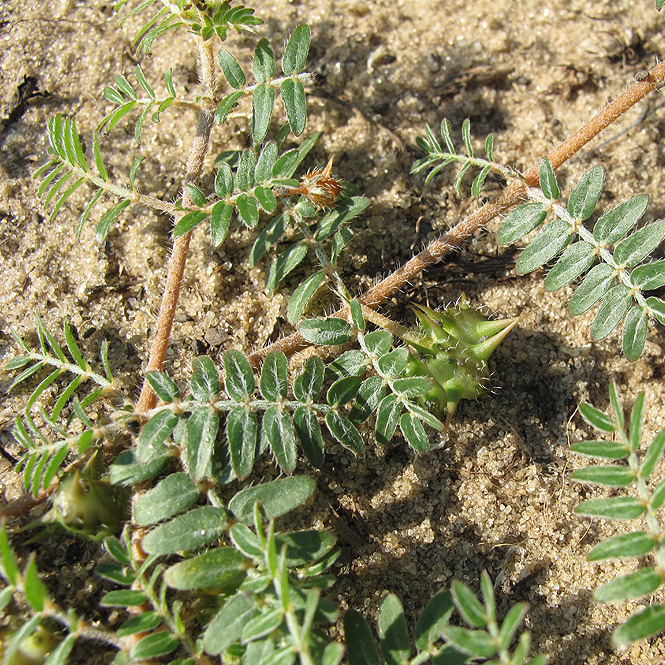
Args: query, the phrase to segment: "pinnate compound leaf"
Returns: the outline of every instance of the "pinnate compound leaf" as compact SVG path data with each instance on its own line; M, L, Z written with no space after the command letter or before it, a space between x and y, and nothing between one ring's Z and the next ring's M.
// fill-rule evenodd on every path
M566 221L557 219L549 223L541 229L531 243L523 250L516 263L516 269L519 274L525 274L533 271L540 267L562 251L571 238L571 227Z
M166 373L153 370L146 373L146 377L150 385L160 400L166 403L170 403L179 398L180 392L176 383Z
M662 241L665 236L665 220L660 220L651 223L632 234L618 244L614 251L613 257L617 264L629 267L635 266L647 257Z
M254 171L256 167L256 154L253 149L248 148L247 150L243 150L240 155L240 159L236 173L236 187L240 192L245 192L254 186Z
M230 350L225 353L223 359L225 371L225 389L230 398L239 402L251 396L254 392L256 386L255 382L254 373L250 364L246 357L238 351Z
M34 554L30 559L24 575L23 589L26 599L31 607L36 612L42 612L44 605L44 601L47 596L47 591L45 586L39 577Z
M233 547L218 547L192 558L186 559L169 567L164 574L164 580L169 587L180 590L203 589L209 589L222 590L227 593L229 589L237 588L246 572L244 555Z
M309 303L316 293L318 289L325 280L325 274L322 269L313 274L297 287L288 303L287 312L287 319L292 325L296 325L302 316Z
M595 340L601 340L608 336L623 319L631 307L632 301L632 295L630 289L623 284L618 284L610 289L604 297L600 305L597 313L591 327L591 337Z
M287 546L285 564L288 568L304 566L318 560L329 552L334 547L336 540L335 535L328 531L307 530L277 535L276 540L277 547L280 552L285 544Z
M262 369L259 388L262 395L267 401L275 401L286 396L288 388L288 362L284 353L280 351L273 351L266 356Z
M267 252L269 248L277 242L281 238L289 224L290 216L285 213L281 213L273 218L263 230L258 234L250 253L249 261L252 268L256 266Z
M207 356L199 356L193 361L192 365L194 372L190 384L192 393L197 400L206 401L216 398L220 391L220 384L218 371L212 359Z
M451 591L454 603L460 613L467 623L478 628L484 628L487 624L487 619L485 609L478 599L468 586L459 581L455 580L451 586Z
M23 644L37 629L42 619L41 615L35 614L18 629L10 640L6 640L7 644L3 644L3 664L15 664L17 661L17 657L19 650Z
M654 470L662 456L665 449L665 429L661 429L658 433L649 447L644 457L640 466L639 474L641 478L648 478Z
M266 83L261 82L255 89L252 97L253 105L252 130L252 137L255 144L261 144L265 138L269 128L273 113L275 97L275 89ZM303 102L304 100L304 90L303 92Z
M378 406L385 394L386 388L381 378L376 376L372 376L363 381L356 395L354 404L349 414L349 419L356 424L365 421Z
M166 631L160 631L148 635L142 638L130 651L130 658L133 660L145 660L166 655L174 651L179 645L179 641L177 637L171 633Z
M344 621L344 626L348 656L349 665L381 665L370 626L362 615L358 611L350 610L345 614Z
M192 549L219 539L226 531L228 527L228 512L224 509L211 506L201 506L158 526L147 534L143 540L143 547L148 554L165 555Z
M589 170L571 192L568 203L568 210L570 214L574 219L585 220L592 215L598 203L604 182L605 176L605 171L602 166L596 165Z
M246 83L246 79L242 69L232 54L225 49L221 49L218 54L218 58L223 72L230 86L237 90L243 87Z
M645 346L648 330L649 318L646 312L639 306L635 305L630 309L625 318L623 326L622 345L623 351L629 361L636 361L641 356Z
M262 558L263 554L263 548L260 540L256 534L246 525L241 523L237 523L232 526L230 531L232 539L235 545L246 557L255 558Z
M66 636L64 640L58 644L48 656L44 662L44 665L64 665L68 662L68 658L76 642L78 636L70 633Z
M303 24L298 26L294 31L288 42L282 58L282 71L287 77L303 71L310 47L311 31L308 25Z
M219 416L212 408L205 406L197 409L192 413L187 423L187 457L189 472L194 482L199 482L210 476L213 450L219 427Z
M539 168L539 180L540 188L548 199L555 200L559 198L560 193L554 170L551 163L548 158L543 158L540 163Z
M593 263L595 259L594 249L592 245L583 241L579 241L567 247L548 274L545 280L545 288L549 291L556 291L564 287L586 271Z
M497 234L497 241L502 245L512 244L538 227L547 218L547 213L541 203L534 202L521 205L509 213L502 222Z
M290 415L285 411L275 406L268 408L264 415L262 423L262 431L267 440L280 468L287 473L291 473L295 468L297 461L297 454L295 430Z
M104 579L115 582L116 584L123 585L131 585L135 580L135 575L127 570L127 568L116 563L106 562L102 562L95 567L95 573Z
M105 242L112 223L132 202L132 201L128 199L121 202L112 208L101 218L96 227L95 232L95 239L101 244Z
M444 637L456 647L472 656L479 658L488 658L495 654L496 648L494 641L486 631L482 630L472 630L456 626L447 625L443 630Z
M214 183L215 193L220 199L224 199L232 194L234 190L233 174L232 173L231 168L227 162L222 162L219 166Z
M243 627L257 612L252 599L243 593L238 593L226 602L209 624L203 636L203 646L206 652L211 655L219 655L235 642L239 641Z
M615 466L593 466L582 469L578 469L571 474L571 478L578 481L592 484L613 487L623 487L631 484L635 479L634 473L629 469L625 467Z
M341 665L345 654L345 649L343 645L338 642L331 642L325 648L322 656L321 665Z
M591 457L614 460L623 459L629 456L629 452L625 446L618 442L596 441L583 441L575 443L571 447L571 451Z
M260 153L256 164L254 177L256 182L260 184L264 183L272 177L272 173L278 154L278 147L276 142L270 139L263 147Z
M266 609L261 613L248 621L242 629L241 638L242 642L250 642L258 640L268 635L280 627L284 618L284 611L281 607L273 609Z
M638 288L645 291L657 289L665 285L665 260L659 260L635 268L630 275L631 282Z
M393 337L391 333L385 330L376 330L364 336L364 344L368 354L370 355L379 356L383 355L389 351L392 345Z
M591 517L600 517L609 519L624 520L634 519L643 515L646 510L645 506L637 499L630 497L617 497L594 499L584 501L574 510L578 514Z
M137 499L134 508L134 515L136 523L140 526L148 526L169 518L191 507L197 500L200 495L199 490L187 473L179 472L168 476L151 489Z
M350 324L342 319L333 317L326 319L310 319L302 321L299 327L299 331L305 340L311 343L319 345L339 345L348 341L351 336L351 331Z
M158 446L153 457L148 461L144 463L139 462L135 453L133 450L128 450L118 456L110 466L109 477L111 484L121 486L130 486L153 478L160 473L172 458L164 446ZM146 452L150 452L149 448Z
M266 278L266 287L271 293L275 291L280 282L301 263L307 254L307 245L301 241L292 245L276 258L271 265Z
M662 479L656 486L653 491L650 502L650 507L654 510L659 510L665 502L665 479Z
M663 581L661 575L652 567L645 567L614 579L603 584L594 591L594 598L602 602L609 602L632 599L652 593L660 586Z
M258 438L258 420L256 414L248 410L243 406L237 406L228 412L226 424L226 433L229 445L232 467L237 477L241 479L246 477L252 470L255 458Z
M377 361L377 368L381 374L391 378L398 378L406 368L409 353L406 348L400 347L380 357Z
M507 650L514 638L516 632L524 618L528 610L528 604L524 602L516 604L510 609L503 622L500 629L498 650Z
M345 447L359 455L364 452L364 441L353 424L346 416L331 410L326 415L325 421L328 429L335 439Z
M318 468L323 464L324 458L324 444L320 426L314 412L306 407L302 406L296 409L293 415L293 420L296 433L307 459L314 467Z
M580 412L585 421L598 430L610 433L617 431L617 425L611 417L605 413L586 403L580 404Z
M242 193L238 195L235 203L240 217L245 224L250 228L254 228L259 220L259 208L257 199L251 195L246 193Z
M100 606L105 607L126 607L142 605L148 599L142 591L126 589L122 590L116 590L106 593L102 598L100 602Z
M236 91L224 97L218 106L215 112L215 120L219 125L225 121L228 114L238 102L245 94L244 91Z
M358 376L351 376L343 377L332 384L327 393L327 400L329 405L335 407L348 403L354 398L360 386L361 380Z
M414 635L416 645L420 651L425 651L431 645L438 641L441 638L443 626L447 625L454 608L451 594L445 590L436 594L429 602L417 622Z
M647 306L650 308L650 313L654 316L657 321L665 326L665 301L661 300L662 299L652 296L646 299Z
M268 82L272 77L275 70L275 62L272 48L268 40L264 38L259 41L256 46L253 61L253 72L255 77L258 82Z
M491 166L487 165L477 174L473 181L471 188L471 193L473 197L479 197L481 193L482 188L487 177L491 171Z
M162 617L157 614L153 611L148 611L127 620L118 628L117 633L118 637L125 637L140 632L148 632L154 630L162 624Z
M665 630L665 605L656 604L645 608L635 613L612 634L612 641L618 646L626 646L638 640L650 637Z
M185 187L187 194L191 200L196 206L200 208L205 206L208 203L204 194L198 187L191 183L186 183Z
M409 445L419 454L425 454L429 449L429 440L423 426L421 421L410 413L403 413L400 418L400 428L404 437Z
M378 624L381 650L387 665L400 665L408 661L411 651L407 626L402 604L394 594L389 594L382 602L379 614Z
M409 399L424 395L431 389L433 384L432 379L424 377L415 377L396 379L392 384L392 388L395 393L402 397Z
M587 557L588 561L596 561L617 558L638 557L643 556L654 549L658 543L656 539L650 534L645 531L638 531L636 532L616 535L608 538L592 548Z
M593 267L586 276L572 297L569 303L569 311L575 316L579 315L585 312L595 305L609 290L615 281L615 274L613 268L604 262Z
M293 385L293 390L295 398L303 403L309 400L315 400L319 394L323 385L324 377L324 365L320 358L315 356L307 359L302 371L296 378Z
M116 536L109 536L104 541L105 548L111 557L117 562L123 565L128 565L130 561L129 555L123 544Z
M154 460L167 453L165 442L171 435L179 421L179 416L166 409L157 412L143 427L137 443L136 454L137 461L141 464L145 464Z
M300 80L286 79L280 88L280 92L287 116L289 124L294 135L300 136L305 129L307 118L307 107L304 86Z
M261 186L257 186L254 190L254 195L260 207L264 210L271 213L274 212L277 206L277 200L271 189L269 187Z
M642 216L646 210L649 200L646 195L637 195L606 212L598 219L594 226L593 231L594 238L599 242L611 245L624 238Z
M643 420L643 415L645 399L645 394L642 390L637 396L631 414L629 429L629 441L632 450L638 450L640 446L641 440Z
M377 409L376 424L376 437L378 442L383 445L387 445L394 435L402 410L402 405L397 400L395 394L389 394L382 399Z
M224 241L227 235L229 228L233 210L233 206L222 201L219 201L213 205L210 217L210 222L211 242L214 247L219 247Z
M305 502L315 490L315 480L308 476L292 476L256 486L244 488L229 501L229 508L237 519L248 524L253 524L254 516L254 505L256 501L260 503L268 519L276 518L287 513Z
M10 544L9 538L4 523L0 529L0 560L2 567L0 572L5 580L12 586L16 585L18 577L18 564L15 556Z
M615 381L611 381L609 389L609 396L613 414L620 429L623 429L625 422L623 407L618 388Z
M359 301L355 298L350 300L349 305L352 323L359 331L364 332L366 328L366 323L363 314L362 310L362 306Z

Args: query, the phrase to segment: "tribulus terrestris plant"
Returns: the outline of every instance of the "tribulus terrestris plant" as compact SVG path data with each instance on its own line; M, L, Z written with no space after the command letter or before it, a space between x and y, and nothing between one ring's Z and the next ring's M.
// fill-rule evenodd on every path
M103 244L117 221L138 205L173 217L173 248L143 387L138 402L118 382L104 342L99 366L85 358L77 332L65 321L61 342L36 315L36 344L14 333L19 352L5 367L15 373L10 390L28 387L29 396L12 432L23 453L17 463L26 495L3 510L5 517L16 518L50 496L51 509L22 530L50 525L104 546L95 570L106 586L98 607L117 608L108 626L88 620L77 606L67 607L41 578L34 554L24 559L13 524L0 530L0 572L6 583L0 598L8 622L2 638L4 663L66 663L77 643L86 641L115 651L115 663L168 659L173 663L378 663L463 663L483 658L500 664L544 663L543 654L529 660L530 634L527 630L513 643L528 608L522 601L497 614L494 583L486 572L479 581L482 603L461 580L434 595L410 630L402 603L394 593L383 598L378 616L378 649L369 622L353 608L341 620L338 605L328 597L335 584L341 551L332 532L313 528L290 530L285 518L316 494L316 481L300 469L326 469L326 452L335 441L354 455L365 455L369 437L386 447L399 435L418 456L444 444L459 400L478 398L492 387L489 358L520 318L495 320L471 306L465 295L448 308L434 309L414 302L415 327L392 320L375 311L411 279L498 215L505 215L496 239L508 245L535 233L517 259L517 273L530 273L555 260L545 280L546 290L557 291L583 277L568 305L574 316L598 306L590 336L601 341L622 325L622 353L633 362L644 354L650 322L665 323L665 302L653 292L665 286L665 260L649 260L665 236L665 223L656 220L633 231L647 210L648 198L639 194L604 212L587 228L601 198L605 169L594 165L572 189L564 206L555 171L569 157L665 79L665 65L657 66L558 148L525 173L494 161L494 135L485 138L485 158L475 157L469 120L460 125L465 153L456 152L449 121L441 121L442 144L428 127L417 145L426 153L413 164L413 174L427 169L429 181L451 163L461 164L453 186L461 196L468 174L476 169L470 193L479 198L492 177L506 182L505 190L363 295L354 297L339 264L352 238L352 228L371 202L335 173L334 161L304 170L322 133L307 134L307 59L313 34L307 24L295 25L282 49L260 36L264 23L251 7L212 0L130 3L120 0L125 22L139 22L132 44L138 59L150 53L155 40L179 30L189 33L198 46L199 95L193 98L177 89L171 69L163 73L163 93L138 63L129 79L121 73L103 95L112 106L89 141L80 134L74 118L57 115L48 124L48 160L34 172L51 221L65 213L78 191L91 190L76 227L77 237L93 218L97 241ZM174 380L164 368L192 233L204 226L214 248L246 230L253 234L247 264L254 268L271 255L264 288L274 294L312 257L319 266L291 292L285 318L298 331L249 356L227 349L219 365L208 355L195 359L186 387ZM619 442L581 442L573 451L625 463L576 471L575 479L614 487L636 485L638 496L589 500L579 508L583 514L622 519L647 516L648 530L613 537L591 550L592 559L660 554L659 489L647 486L664 447L661 430L641 462L638 458L644 396L638 396L627 432L616 386L609 391L613 417L584 404L580 413L592 427L618 435ZM137 144L148 123L164 123L175 109L193 110L197 120L177 202L140 192L142 156L132 162L121 184L104 159L104 136L131 120ZM654 592L663 581L657 564L599 586L598 600L621 600ZM204 169L213 131L240 115L250 120L244 148L221 152L208 180ZM663 630L662 608L657 604L634 615L614 633L615 644L624 645ZM255 39L249 68L231 37L236 34ZM289 367L289 356L308 346L328 347ZM263 469L273 461L284 477L262 483ZM321 304L339 303L333 316L320 316ZM449 623L455 607L469 628Z

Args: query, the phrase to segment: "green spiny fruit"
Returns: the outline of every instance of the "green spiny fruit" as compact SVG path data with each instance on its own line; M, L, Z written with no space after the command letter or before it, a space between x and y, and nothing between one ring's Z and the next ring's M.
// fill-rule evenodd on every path
M121 529L123 522L129 518L129 504L121 489L110 484L107 480L95 478L89 466L81 471L76 470L63 476L52 496L52 509L20 530L26 530L55 523L79 537L87 540L100 541L108 536L116 533ZM31 540L40 540L40 535Z
M47 660L49 655L62 640L62 636L44 625L40 625L32 634L22 640L11 661L13 665L43 665ZM5 657L5 650L15 636L16 631L9 631L0 635L0 658L4 663Z
M492 320L470 306L463 296L457 304L439 312L420 305L414 310L421 324L419 329L399 336L412 347L405 375L429 377L433 380L432 389L422 397L423 401L436 403L440 413L446 408L446 419L444 430L448 427L459 401L478 397L486 392L490 384L490 374L487 361L502 340L520 319Z

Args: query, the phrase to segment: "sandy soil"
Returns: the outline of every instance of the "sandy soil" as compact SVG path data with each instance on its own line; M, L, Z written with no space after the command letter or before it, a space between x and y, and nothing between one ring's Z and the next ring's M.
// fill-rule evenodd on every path
M333 447L323 472L313 522L336 529L345 553L334 592L343 606L374 613L386 591L400 595L412 623L432 593L457 577L476 588L483 568L496 580L501 612L520 599L532 604L527 620L536 645L555 665L664 662L665 639L639 643L624 653L612 652L608 633L640 604L597 605L590 591L636 563L592 565L584 557L593 544L617 531L617 526L580 519L572 512L581 499L604 494L572 484L568 473L584 463L568 451L570 441L591 436L575 410L581 399L606 407L608 384L615 377L629 405L641 389L647 392L646 441L665 425L662 373L664 338L662 328L651 330L646 353L636 364L621 358L618 335L590 345L589 328L593 313L572 319L565 307L571 292L546 293L541 275L515 276L510 252L495 245L496 224L473 237L467 248L426 273L383 311L409 322L409 300L436 306L455 300L462 291L500 317L522 315L522 322L495 354L496 393L460 407L445 447L415 460L401 439L358 460ZM261 32L279 47L297 23L309 22L314 35L309 67L318 74L310 95L308 131L325 131L312 163L323 164L334 154L336 172L371 199L371 209L354 224L355 236L340 268L350 287L361 291L479 205L456 196L445 174L429 186L409 175L416 136L446 116L456 129L469 116L478 147L488 132L496 132L496 159L524 170L624 89L664 52L663 19L649 2L434 0L276 0L255 3L266 22ZM73 230L85 200L75 195L53 224L39 201L30 173L45 160L47 119L56 113L73 114L90 148L92 131L109 107L101 93L117 74L134 70L129 28L119 29L109 2L72 0L49 3L5 1L0 9L0 140L0 357L11 358L10 327L28 334L36 312L56 331L64 318L76 327L85 349L94 356L104 338L110 342L112 363L135 395L160 297L168 254L170 219L138 208L120 219L103 247L95 243L91 224L77 243ZM263 288L266 264L250 270L245 262L254 234L235 230L221 249L211 249L202 228L195 233L167 368L177 380L187 378L192 358L201 353L218 354L232 347L249 352L290 331L284 320L288 295L313 264L291 276L283 290L269 299ZM595 162L608 168L603 208L639 192L651 195L650 218L664 215L661 97L654 95L562 169L561 183L573 183ZM192 115L165 114L158 130L148 124L140 148L122 122L101 147L113 176L124 181L134 154L146 155L138 181L143 192L171 200L177 197L192 135ZM196 95L195 47L185 35L157 41L152 57L140 57L148 79L157 82L170 66L177 89ZM79 585L92 566L89 546L57 543L39 559L77 567ZM248 115L241 111L224 131L215 134L209 164L222 149L242 147ZM3 446L15 452L8 433L23 396L3 397L0 419ZM34 77L37 93L15 117L8 116L13 96L26 77ZM19 492L8 462L1 461L6 498ZM233 40L248 59L252 42L240 37Z

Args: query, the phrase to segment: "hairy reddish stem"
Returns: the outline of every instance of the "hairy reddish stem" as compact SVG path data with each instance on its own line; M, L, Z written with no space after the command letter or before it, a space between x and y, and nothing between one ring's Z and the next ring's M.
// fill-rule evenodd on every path
M525 198L526 187L537 185L539 181L539 166L537 162L524 175L525 182L515 182L440 238L430 243L427 248L411 259L407 263L367 291L358 301L374 310L425 269L440 260L444 255L491 221L494 217L507 211ZM637 82L566 140L547 155L555 170L608 126L665 80L665 63L659 63L649 74L648 78ZM299 333L295 333L256 352L248 358L255 369L259 367L269 352L276 350L284 352L287 356L302 350L310 345ZM346 319L349 313L348 307L343 307L331 316Z
M167 352L186 264L191 235L191 230L174 240L163 296L156 326L155 334L146 371L162 369ZM197 118L197 129L186 166L185 184L196 183L202 172L207 151L214 117L214 109L200 109ZM205 41L199 39L200 69L200 81L204 88L204 95L213 96L216 85L216 70L211 40ZM136 408L137 413L144 414L157 404L157 397L146 379L143 385L139 401ZM194 207L185 186L181 197L184 209Z

